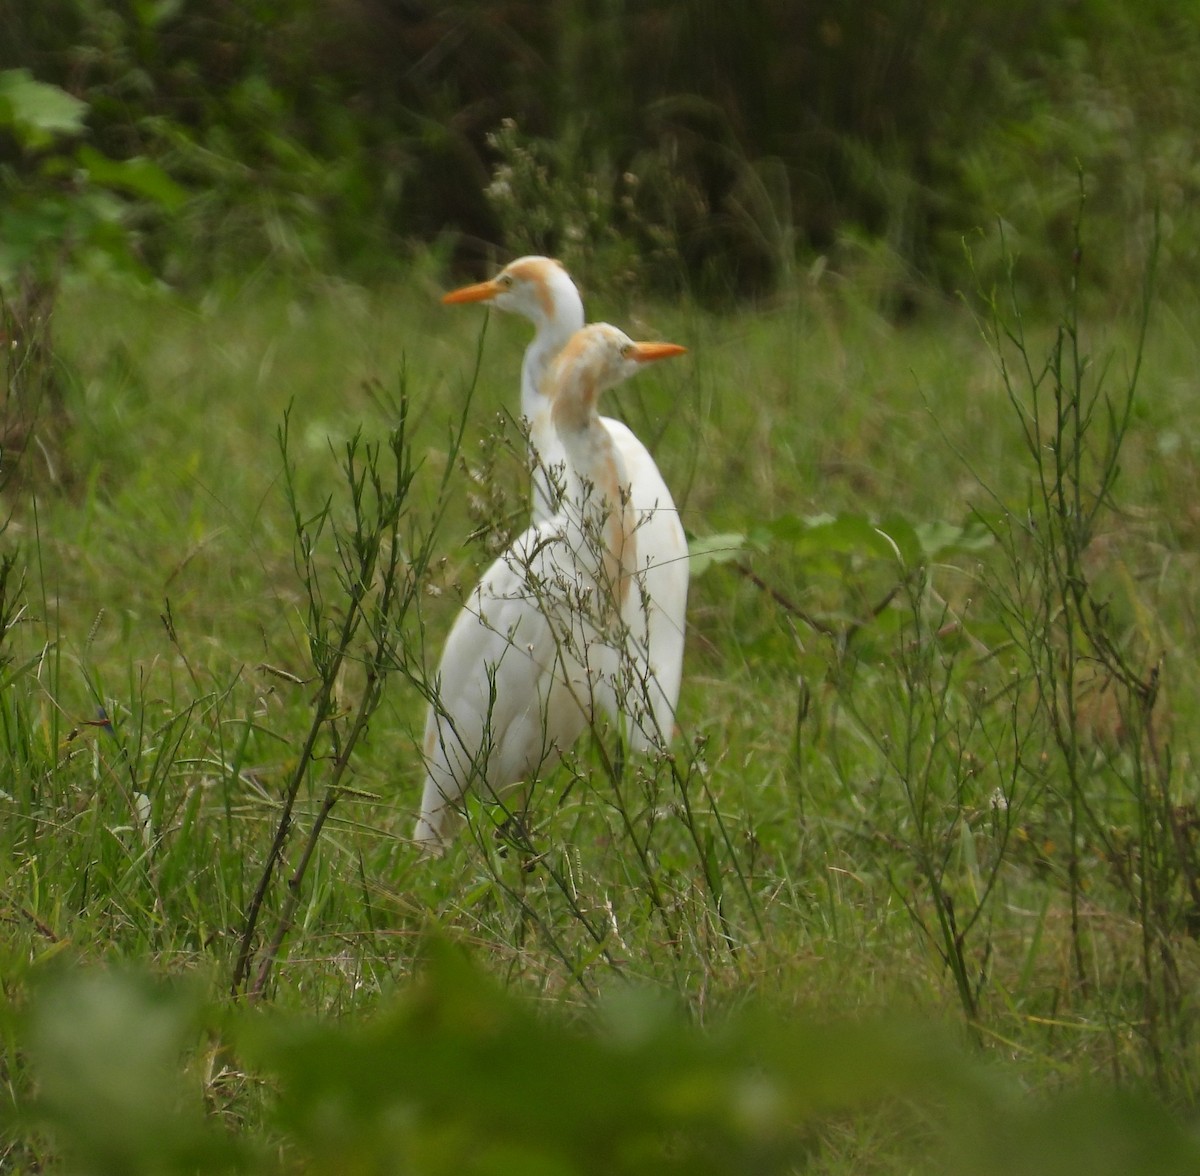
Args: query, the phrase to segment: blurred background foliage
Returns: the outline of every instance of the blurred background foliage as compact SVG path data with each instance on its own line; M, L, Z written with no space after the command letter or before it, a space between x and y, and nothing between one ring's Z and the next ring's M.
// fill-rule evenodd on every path
M45 1140L52 1137L71 1171L131 1176L193 1172L499 1174L587 1174L830 1173L828 1119L884 1135L898 1165L852 1170L1076 1176L1176 1176L1200 1163L1200 1142L1143 1093L1090 1087L1030 1095L949 1034L905 1019L799 1024L747 1011L705 1034L660 996L635 989L608 993L590 1024L549 1016L495 984L445 945L433 940L421 979L350 1025L271 1008L260 1015L205 1005L195 984L152 982L135 973L42 968L29 1009L0 1015L0 1028L28 1043L28 1062L39 1078L37 1093L15 1115L0 1105L0 1127L25 1131L29 1142L9 1158L33 1171L54 1170ZM272 1127L266 1139L235 1130L256 1109ZM238 1064L251 1061L260 1077L248 1091Z
M1062 271L1082 172L1094 223L1122 226L1092 260L1100 287L1117 291L1132 285L1155 209L1164 217L1164 272L1194 280L1200 243L1193 210L1200 182L1200 19L1196 0L931 3L926 0L752 0L733 6L698 0L562 0L465 0L451 4L404 0L10 0L0 50L0 69L24 69L86 104L86 139L95 159L152 164L191 194L181 208L144 191L123 191L137 262L176 283L261 263L367 275L430 243L443 243L467 269L530 249L557 253L595 283L629 284L720 300L774 291L802 273L864 271L877 281L884 307L904 314L935 292L971 285L963 240L985 282L1001 270L1003 228L1034 294ZM48 199L81 184L79 167L44 174L43 149L19 141L0 113L0 165L7 186L38 184Z

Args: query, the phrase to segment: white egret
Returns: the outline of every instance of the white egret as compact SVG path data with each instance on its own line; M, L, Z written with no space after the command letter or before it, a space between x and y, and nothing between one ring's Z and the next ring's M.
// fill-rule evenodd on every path
M625 468L637 530L642 615L633 626L634 640L644 642L647 677L642 686L644 715L630 730L631 744L639 751L672 738L681 683L689 574L688 549L678 510L653 458L633 432L620 421L601 416L600 421L613 442ZM532 517L535 524L554 516L561 494L566 454L563 441L551 423L552 391L544 383L548 366L584 322L584 310L577 287L559 262L545 257L527 256L509 263L492 279L452 291L442 298L448 304L488 301L501 310L522 315L534 324L535 333L522 361L521 412L528 422L533 474Z
M638 680L647 674L644 646L632 638L642 606L641 529L628 494L628 473L621 451L596 411L597 396L651 362L684 352L684 347L665 343L638 343L608 324L594 324L573 334L547 374L546 385L552 401L550 420L564 456L565 491L555 516L532 524L486 572L453 624L432 689L423 743L427 774L414 838L429 853L439 852L453 829L457 810L469 789L497 798L516 784L533 780L574 744L598 709L615 718L629 710Z

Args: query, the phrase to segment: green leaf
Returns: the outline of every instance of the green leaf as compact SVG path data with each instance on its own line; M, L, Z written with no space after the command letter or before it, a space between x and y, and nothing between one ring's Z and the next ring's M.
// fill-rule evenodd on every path
M955 524L942 520L918 524L915 529L922 552L929 559L941 558L951 554L982 551L993 544L994 536L982 520L973 517L963 524Z
M919 525L917 531L922 549L929 558L934 558L952 548L962 533L962 528L944 520L939 520Z
M924 553L915 526L907 519L896 516L890 516L880 521L876 529L883 537L891 541L902 564L906 567L918 566L924 562Z
M962 525L939 521L914 524L904 517L893 516L877 520L858 514L801 516L786 514L752 528L748 533L725 533L692 541L693 574L699 574L714 563L727 561L747 550L768 550L785 548L793 555L811 563L830 557L863 556L911 567L928 560L958 552L980 551L992 543L992 534L984 522L974 517Z
M689 541L689 557L692 576L700 576L712 565L734 561L749 548L756 546L743 532L728 532L694 538Z
M27 69L0 71L0 127L7 126L26 150L38 150L51 144L55 139L82 133L88 108L86 104L58 87L36 81Z
M120 191L155 203L170 211L178 208L187 199L187 191L155 164L144 158L116 161L108 158L89 146L85 145L78 150L78 162L86 171L92 183L98 186Z
M859 555L865 554L892 561L903 560L903 553L896 541L864 515L820 515L803 519L793 516L782 516L766 526L765 531L776 541L787 545L797 556L809 558L826 554Z

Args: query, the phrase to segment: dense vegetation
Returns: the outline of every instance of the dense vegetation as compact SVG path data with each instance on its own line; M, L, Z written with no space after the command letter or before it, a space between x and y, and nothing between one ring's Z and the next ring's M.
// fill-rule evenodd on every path
M278 264L377 272L414 245L446 238L464 256L549 251L610 280L633 266L639 285L717 295L773 288L820 254L843 264L867 254L887 261L891 297L911 301L927 282L950 291L965 283L961 237L978 234L989 265L998 262L997 221L1017 235L1031 281L1050 283L1071 231L1077 169L1085 171L1097 214L1125 231L1096 241L1098 273L1106 283L1131 282L1145 243L1139 226L1156 205L1168 216L1167 255L1192 279L1200 258L1187 211L1197 196L1197 58L1200 30L1195 3L985 3L932 7L921 0L885 0L853 7L827 0L754 0L736 7L662 0L638 4L475 0L449 5L373 0L178 0L172 3L18 2L8 7L0 68L25 68L88 103L88 144L110 160L150 159L193 193L185 210L142 218L144 259L175 278L196 277L267 254ZM26 184L42 160L13 152L12 142L0 148L7 174ZM86 168L40 181L77 185Z
M830 3L392 3L368 0L17 2L0 41L0 278L4 338L0 562L0 1163L16 1171L840 1172L1180 1172L1197 1170L1200 817L1197 810L1196 312L1200 28L1195 5ZM462 594L527 514L523 443L513 411L525 324L437 305L454 274L527 249L559 253L583 282L591 315L689 345L689 357L626 386L607 404L649 444L682 508L694 555L685 686L675 741L643 763L600 726L534 791L526 827L481 802L445 860L420 863L406 842L422 777L417 744L432 663Z

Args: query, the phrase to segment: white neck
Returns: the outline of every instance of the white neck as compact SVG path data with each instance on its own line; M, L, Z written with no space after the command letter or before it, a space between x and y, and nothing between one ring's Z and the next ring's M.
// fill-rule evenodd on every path
M584 326L584 313L581 298L572 283L568 289L562 288L553 291L553 314L535 320L535 335L526 350L522 367L521 412L532 422L548 409L550 401L541 387L548 367L574 333Z
M561 439L551 422L551 398L544 389L548 369L570 338L584 323L584 311L578 292L568 279L566 287L553 290L553 314L535 319L535 335L526 350L522 367L521 392L521 413L529 423L531 448L533 452L533 521L543 521L557 513L562 480L552 472L563 464L564 456Z
M620 605L628 591L629 577L637 567L637 549L633 514L629 499L629 478L623 459L607 430L593 412L588 422L580 427L557 429L566 457L566 484L562 509L584 532L585 540L577 550L577 557L591 555L596 561L592 574L606 584L614 602Z
M612 487L621 485L624 480L624 466L620 455L607 431L597 418L593 419L582 429L556 430L565 454L568 491L571 501L580 502L582 488L591 488L591 497L595 500L612 494ZM597 508L603 509L603 504L596 501Z

